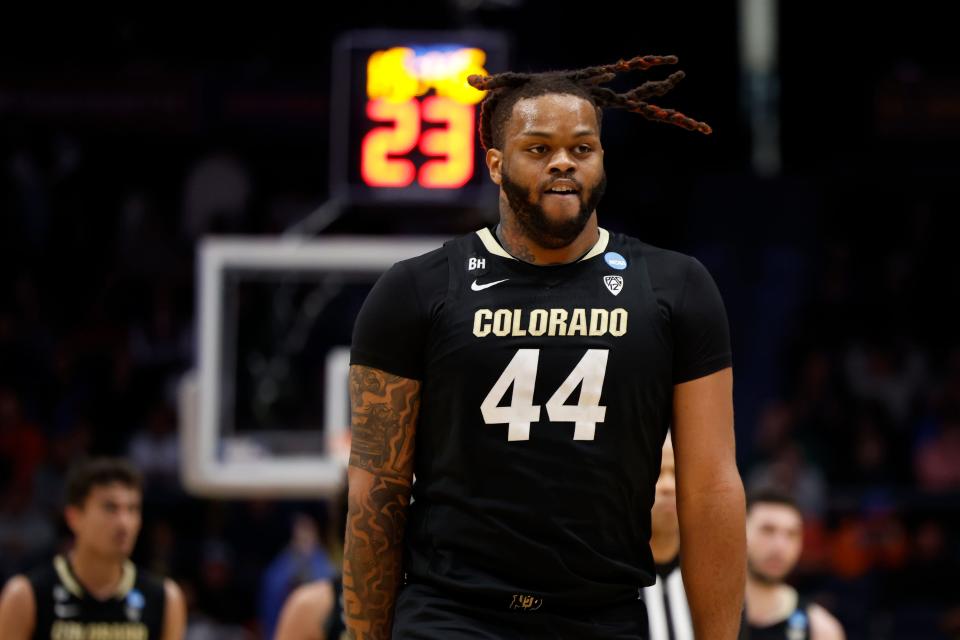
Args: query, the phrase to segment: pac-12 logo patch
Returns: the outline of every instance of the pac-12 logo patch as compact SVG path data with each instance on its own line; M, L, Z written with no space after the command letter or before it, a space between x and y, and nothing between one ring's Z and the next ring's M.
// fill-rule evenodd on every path
M612 268L619 270L627 269L627 260L620 254L616 252L608 252L604 254L604 261Z
M620 276L614 275L608 275L603 277L604 284L611 293L616 296L622 291L624 279Z

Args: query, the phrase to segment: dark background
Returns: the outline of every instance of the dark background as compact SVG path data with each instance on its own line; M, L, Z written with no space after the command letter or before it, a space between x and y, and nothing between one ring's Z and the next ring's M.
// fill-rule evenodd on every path
M338 509L286 502L200 500L184 496L177 480L175 385L194 362L194 243L205 233L277 234L327 199L331 46L338 34L353 28L501 29L512 39L512 70L581 67L646 53L677 54L688 78L658 102L713 125L709 138L612 110L603 119L609 189L600 209L602 226L698 256L713 273L728 306L735 350L738 456L747 487L774 481L794 490L806 513L807 547L794 583L839 615L851 638L945 638L960 634L958 503L960 496L960 362L954 220L960 195L960 83L955 28L935 2L913 2L888 10L864 3L782 3L778 22L782 173L758 177L750 166L751 136L742 103L736 4L545 3L516 0L464 2L358 2L319 6L310 14L269 7L204 15L173 9L147 14L48 13L0 20L0 559L0 578L36 562L64 539L58 493L68 461L87 453L128 453L147 469L151 485L137 559L178 579L190 595L193 624L221 625L226 638L258 629L256 603L261 571L287 542L291 512L307 510L316 517L335 556ZM480 202L475 210L349 208L323 234L458 233L473 230L491 206Z

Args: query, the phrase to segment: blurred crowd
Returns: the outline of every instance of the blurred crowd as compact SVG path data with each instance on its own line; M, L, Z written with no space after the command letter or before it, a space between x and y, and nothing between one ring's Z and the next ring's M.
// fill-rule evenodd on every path
M951 577L960 567L960 518L956 515L960 488L960 353L955 336L955 312L947 301L956 298L955 266L942 248L950 214L946 205L909 182L891 189L876 182L864 184L864 212L837 217L835 208L847 204L840 195L822 205L816 246L806 257L805 282L778 358L780 386L759 408L751 436L744 477L747 487L773 484L790 489L806 513L806 548L795 580L830 604L853 633L869 637L951 637L960 632L960 591ZM872 218L891 210L896 215L875 226ZM880 202L894 192L894 202Z
M252 637L277 613L283 594L299 582L329 572L338 552L342 505L263 501L214 501L187 496L180 484L176 389L195 359L193 253L196 238L210 230L262 231L267 226L244 196L247 177L240 161L220 154L198 160L181 185L180 217L165 215L161 197L110 181L85 164L83 149L67 140L53 140L42 152L22 145L2 159L3 213L0 240L0 579L41 561L68 541L60 515L64 474L71 461L91 453L128 455L147 475L145 522L135 559L183 584L191 605L191 638ZM775 353L768 358L776 370L743 372L780 381L765 398L737 398L738 406L753 404L751 424L738 424L741 465L747 487L775 484L791 490L806 512L806 549L795 581L838 613L853 637L905 637L900 630L957 628L960 623L957 590L948 588L960 567L956 506L960 493L960 351L934 299L952 294L950 255L938 252L938 220L947 213L921 195L907 202L903 226L861 235L857 223L831 223L829 194L820 215L816 240L802 259L800 287ZM758 361L736 325L750 318L739 295L727 296L740 367ZM277 583L277 565L293 549L298 550ZM716 273L722 290L734 286L721 264ZM615 216L607 226L643 235Z
M786 32L800 44L784 48L784 69L807 74L785 87L784 108L786 165L793 177L761 179L745 175L746 137L736 130L736 50L730 33L715 51L717 21L703 18L678 25L702 60L711 70L696 110L722 116L711 145L611 117L604 122L611 189L599 209L602 226L699 257L715 276L728 308L733 338L739 463L747 488L774 484L790 490L805 510L806 546L794 583L838 615L852 638L938 638L960 630L960 428L960 343L957 339L960 264L953 257L952 219L959 193L945 162L957 163L953 147L929 154L941 133L913 148L892 134L876 147L870 123L873 73L829 75L809 61L807 28ZM202 499L186 494L181 483L177 386L196 361L195 243L207 233L277 234L325 199L327 88L299 50L279 62L217 67L218 49L183 75L176 55L165 66L147 57L120 73L112 71L117 52L107 49L90 67L145 101L144 114L117 89L96 94L105 105L65 103L70 73L47 67L48 85L32 93L30 67L19 104L5 103L24 120L0 120L0 580L42 561L69 541L61 516L63 479L70 462L89 454L128 455L146 475L144 523L134 560L178 580L190 601L190 640L258 638L270 627L285 593L301 582L335 572L343 527L343 503ZM487 213L430 210L407 216L348 211L323 233L467 233ZM314 30L338 28L302 20L301 46L314 55L329 44ZM157 77L184 99L167 104L150 93ZM136 29L116 31L122 54L139 51ZM856 111L846 120L819 103L826 93ZM223 99L234 84L254 97L246 102ZM841 33L848 55L874 55ZM517 46L546 56L538 38ZM273 36L292 48L298 40L279 31ZM826 28L820 12L810 12L811 26ZM621 27L635 40L637 25L626 19ZM194 46L208 45L209 33L196 33Z

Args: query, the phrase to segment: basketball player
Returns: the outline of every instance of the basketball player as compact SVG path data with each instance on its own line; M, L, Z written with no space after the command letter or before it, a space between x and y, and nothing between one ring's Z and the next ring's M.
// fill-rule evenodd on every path
M324 640L328 639L327 626L335 608L335 594L332 582L328 580L318 580L303 585L294 590L287 599L282 609L274 638L278 640Z
M699 261L599 227L596 209L606 186L600 131L602 107L623 107L651 118L709 133L709 126L643 101L666 92L683 76L680 72L621 94L601 86L621 71L675 63L677 58L649 56L600 67L540 74L507 73L469 78L471 85L488 92L481 106L480 137L492 181L500 186L500 223L445 243L442 248L391 267L371 291L355 324L350 373L353 430L344 571L345 610L348 628L355 638L645 638L648 629L640 588L654 583L654 563L647 540L661 448L671 422L677 459L678 506L686 588L697 637L730 640L737 636L745 567L743 487L734 460L731 353L725 311L715 284Z
M94 459L82 463L73 469L67 480L65 518L75 537L73 548L67 554L55 556L52 562L29 573L11 577L0 596L0 628L4 640L66 640L92 638L102 640L181 640L185 634L186 615L184 598L174 581L157 577L141 570L129 561L140 528L142 485L140 474L125 461L113 459Z
M784 581L799 559L802 548L802 516L794 500L787 494L774 490L764 490L750 495L747 507L747 551L748 571L746 597L746 608L751 640L843 640L845 635L841 625L826 609L803 598Z

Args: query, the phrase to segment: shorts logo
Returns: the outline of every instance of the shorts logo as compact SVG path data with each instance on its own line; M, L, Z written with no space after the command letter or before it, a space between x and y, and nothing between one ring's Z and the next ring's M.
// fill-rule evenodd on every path
M542 606L543 602L542 598L538 598L534 596L525 594L514 594L511 602L509 608L513 610L534 611L538 609Z
M611 268L619 270L627 269L627 260L620 254L616 252L608 252L604 254L604 260Z
M614 296L619 295L623 287L623 279L621 276L611 275L603 276L603 280L606 287Z

